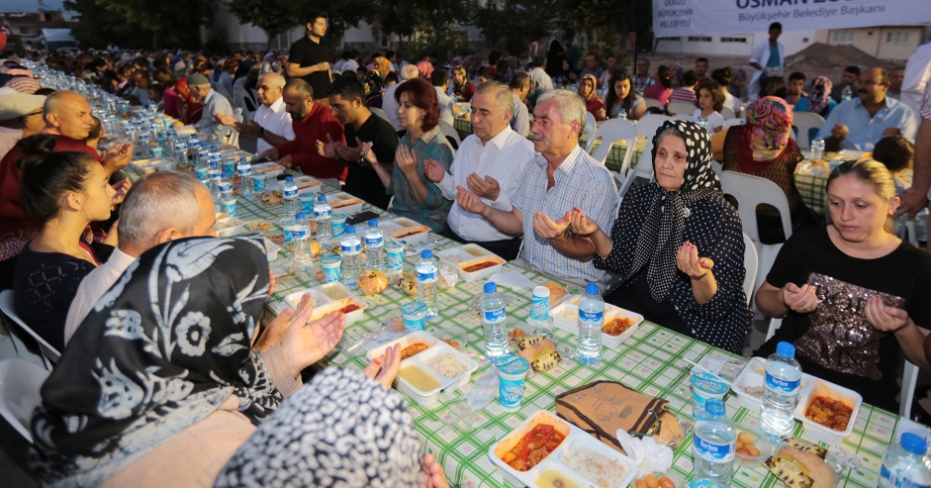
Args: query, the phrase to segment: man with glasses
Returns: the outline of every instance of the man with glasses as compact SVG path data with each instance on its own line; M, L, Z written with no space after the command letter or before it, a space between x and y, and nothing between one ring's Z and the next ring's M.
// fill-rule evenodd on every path
M45 96L25 94L14 92L0 95L0 160L20 139L40 133L45 126L42 114L42 107L45 101Z

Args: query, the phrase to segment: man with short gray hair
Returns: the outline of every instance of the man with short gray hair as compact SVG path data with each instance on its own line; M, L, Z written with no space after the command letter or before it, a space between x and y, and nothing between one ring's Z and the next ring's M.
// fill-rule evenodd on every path
M463 140L448 173L435 160L424 160L424 174L439 188L446 199L457 201L457 188L469 188L484 204L504 212L512 212L511 199L521 183L520 176L526 164L534 158L533 145L523 136L512 130L509 125L514 107L514 98L508 86L491 80L477 88L471 102L474 133ZM444 234L458 241L468 243L474 242L508 260L516 259L520 245L520 239L500 230L487 219L466 211L456 201L449 213Z
M197 130L206 134L210 139L222 142L232 131L216 121L215 114L233 115L232 107L228 99L211 88L208 78L202 74L196 73L187 77L187 83L191 94L197 102L203 102L203 106L201 118L195 125Z
M260 154L274 147L295 139L291 117L287 111L282 96L286 81L279 73L269 72L260 76L257 81L257 92L260 105L250 122L240 122L235 120L232 115L222 114L214 114L215 120L223 125L236 128L242 134L251 134L257 137L257 148L256 153Z
M140 180L130 189L120 209L120 218L110 230L118 233L118 244L107 262L91 272L82 280L68 313L65 328L65 345L97 302L142 253L162 243L187 237L216 235L214 227L216 220L212 197L204 185L190 177L180 173L160 172L151 174Z
M611 174L578 145L578 138L586 119L585 103L581 97L569 90L556 90L543 94L537 101L534 111L535 120L531 128L536 155L518 178L519 186L511 196L512 209L508 211L493 207L467 188L458 187L457 203L465 211L484 217L505 234L524 237L522 254L515 264L568 281L583 288L587 282L597 282L602 274L596 271L590 260L581 261L595 251L592 241L572 235L569 229L569 212L576 206L603 228L610 229L615 218L616 191Z

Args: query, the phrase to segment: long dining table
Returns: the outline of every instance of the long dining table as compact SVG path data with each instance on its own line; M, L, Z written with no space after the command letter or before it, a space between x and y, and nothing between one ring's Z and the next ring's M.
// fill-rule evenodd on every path
M484 341L482 323L473 302L482 292L483 280L469 283L460 280L454 288L438 291L439 316L427 323L426 331L461 340L463 350L481 364L469 383L454 391L441 392L438 404L423 407L404 394L426 453L432 453L443 466L451 486L471 488L513 486L503 478L489 457L489 448L537 410L555 411L555 395L597 380L613 380L643 394L668 400L670 409L679 420L691 420L690 365L709 356L722 359L720 375L731 382L749 361L651 322L642 322L634 334L617 348L602 348L602 362L591 367L564 357L554 370L534 373L526 380L523 404L517 412L505 412L495 399L484 409L476 411L465 408L465 395L472 389L472 383L491 367L484 360ZM899 418L896 414L863 404L856 418L852 434L840 445L859 459L859 468L846 470L836 486L869 488L877 486L882 455L899 429L912 428L916 425ZM367 305L362 319L346 327L341 342L325 360L338 367L363 369L367 363L364 348L356 347L361 340L380 328L385 317L398 311L401 305L417 298L391 285L381 293L360 296ZM291 272L291 253L286 244L269 267L276 273L276 289L266 304L266 323L286 307L285 296L321 284L314 269L304 272ZM238 197L237 217L245 222L260 220L271 224L267 234L278 233L282 205L265 205L256 197ZM761 463L736 461L732 485L747 488L783 486ZM531 289L505 286L498 288L507 298L508 330L518 327L527 328ZM674 451L672 468L666 473L680 488L693 478L692 435L688 430ZM727 416L737 425L758 430L759 416L741 405L732 393L726 397ZM558 280L507 262L503 271L516 271L535 284ZM554 338L558 348L575 346L575 335L554 328ZM437 252L460 244L432 233L428 244ZM362 210L375 212L386 220L395 217L389 212L365 203ZM412 271L417 258L412 252L405 259L405 271ZM796 422L795 436L810 439L802 423ZM321 184L320 194L330 194L340 190ZM128 172L137 179L143 172L131 166Z

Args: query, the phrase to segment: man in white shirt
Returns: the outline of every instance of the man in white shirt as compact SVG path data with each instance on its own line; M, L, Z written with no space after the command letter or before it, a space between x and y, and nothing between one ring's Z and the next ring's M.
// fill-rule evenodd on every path
M553 79L545 72L547 59L545 55L541 55L536 58L534 62L534 66L532 70L530 70L531 86L530 92L534 93L538 90L545 92L554 91Z
M400 131L404 128L400 125L398 113L399 103L395 98L394 94L398 87L405 81L420 77L419 69L414 64L408 64L403 66L400 74L402 81L387 88L383 96L382 109L387 116L389 121L396 131Z
M172 172L157 172L139 180L128 193L121 207L119 223L114 225L118 234L119 242L107 262L91 272L82 280L68 313L65 328L65 345L69 340L100 299L145 251L165 242L193 236L216 236L214 227L216 220L212 198L207 188L186 174Z
M434 71L431 75L431 82L437 94L440 111L439 120L445 122L451 126L453 125L456 111L456 106L452 99L448 96L447 91L449 80L448 71L442 67Z
M222 114L214 114L216 121L223 125L236 128L243 134L254 134L257 138L257 149L256 154L260 154L274 147L295 139L292 123L292 119L285 106L282 95L286 81L280 74L271 72L262 75L257 82L258 99L261 105L257 109L251 122L237 122L232 115Z
M360 56L359 52L355 50L351 50L349 53L348 59L345 60L341 67L342 71L341 72L351 71L352 72L356 72L359 67L359 60Z
M189 90L195 101L203 101L203 107L201 119L195 125L197 130L206 134L212 140L223 142L232 129L227 128L216 121L215 115L222 114L232 116L232 106L227 98L213 90L207 77L196 72L187 79Z
M772 76L782 76L784 68L785 57L783 44L777 42L782 32L782 27L781 23L775 22L768 27L769 39L759 44L754 48L749 63L755 70L753 74L749 88L750 99L757 99L761 87L766 78Z
M472 99L472 120L474 133L463 140L448 173L436 161L428 160L424 161L424 172L428 179L438 186L446 199L455 201L459 188L468 188L486 204L504 212L512 212L510 198L521 183L520 176L524 168L534 157L533 144L524 137L512 130L509 125L513 109L514 97L507 86L497 82L488 82L478 87ZM516 259L520 246L521 239L503 232L479 214L467 212L456 201L450 210L445 231L449 237L461 242L474 242L508 260Z
M921 108L922 98L926 86L931 78L931 40L928 42L918 47L915 51L909 58L906 65L904 77L901 90L902 94L900 100L910 106L915 113L919 113Z

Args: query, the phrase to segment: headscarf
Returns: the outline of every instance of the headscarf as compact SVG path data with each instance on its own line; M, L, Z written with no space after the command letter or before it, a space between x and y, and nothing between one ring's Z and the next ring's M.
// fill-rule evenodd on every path
M203 420L234 395L239 399L239 411L256 424L277 408L283 399L272 383L269 371L250 344L262 314L268 286L268 270L263 239L253 236L235 238L190 238L162 244L142 254L101 298L78 329L53 372L41 387L42 401L32 417L32 431L35 442L30 458L31 469L47 484L59 486L96 486L154 449L165 440Z
M579 95L581 96L587 101L594 99L597 95L598 82L596 77L592 74L586 74L581 78L579 85ZM592 79L592 90L588 97L582 95L582 90L583 82L587 79Z
M828 106L831 99L830 97L833 86L832 81L826 77L822 76L818 76L812 83L811 91L809 93L809 112L818 114Z
M684 74L682 66L680 63L674 61L669 63L669 67L672 72L672 68L675 68L675 75L671 76L674 87L679 87L681 83L682 78Z
M383 85L383 75L377 70L367 71L364 77L363 86L364 84L365 96L366 100L373 96L380 95Z
M779 156L786 147L789 141L793 117L791 106L782 99L774 96L767 96L750 103L746 108L746 119L750 132L750 144L753 160L758 161L770 161Z
M214 488L249 486L309 486L357 488L370 487L423 487L421 448L411 417L400 394L384 387L359 372L330 367L315 376L312 382L291 395L273 415L242 445L221 470L214 483Z
M382 79L391 71L391 67L390 63L386 57L382 56L377 56L373 61L374 68L380 73Z
M432 73L434 69L433 65L428 61L424 60L417 63L417 67L419 71L421 78L429 80Z
M28 94L33 94L42 87L38 81L31 77L25 76L16 76L7 81L4 86L11 88L21 93Z
M694 122L672 120L664 123L657 131L653 139L652 155L654 168L656 172L656 156L661 133L672 126L681 133L685 140L687 159L681 187L674 192L660 188L653 201L647 215L636 246L631 271L631 277L647 266L647 281L653 298L658 303L663 301L672 287L677 274L676 255L683 238L687 205L713 195L721 195L720 182L711 165L712 147L709 133Z

